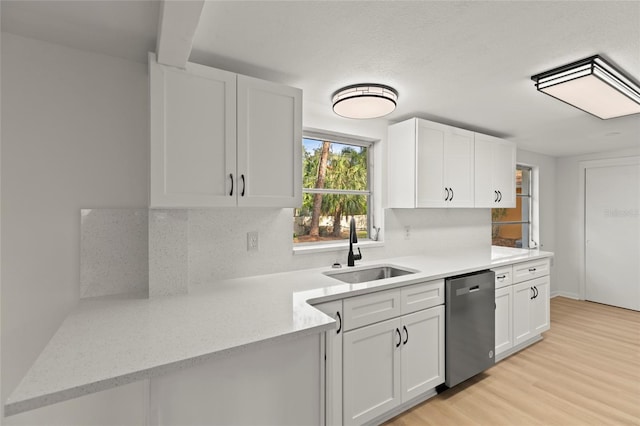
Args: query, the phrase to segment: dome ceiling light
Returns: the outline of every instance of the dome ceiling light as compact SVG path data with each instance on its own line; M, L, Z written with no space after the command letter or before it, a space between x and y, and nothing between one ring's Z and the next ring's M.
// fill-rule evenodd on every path
M390 113L395 109L398 97L398 92L394 89L388 86L379 84L356 84L342 88L335 92L332 96L333 109L335 113L345 118L362 119L378 118L386 115Z
M640 113L640 88L637 84L598 55L596 55L555 69L532 76L531 78L535 83L537 90L602 119L607 119Z

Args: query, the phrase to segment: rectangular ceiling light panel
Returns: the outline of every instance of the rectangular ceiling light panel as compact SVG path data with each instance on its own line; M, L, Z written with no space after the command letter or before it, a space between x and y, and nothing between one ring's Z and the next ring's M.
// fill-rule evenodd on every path
M538 90L602 119L606 119L640 113L640 87L610 65L599 56L594 56L532 77Z

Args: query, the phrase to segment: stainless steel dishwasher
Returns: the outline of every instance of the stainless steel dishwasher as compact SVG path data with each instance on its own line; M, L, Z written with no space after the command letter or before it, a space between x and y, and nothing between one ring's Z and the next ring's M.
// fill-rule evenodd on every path
M495 346L495 272L487 270L448 278L445 281L445 383L446 387L452 387L483 371L495 364L494 354Z

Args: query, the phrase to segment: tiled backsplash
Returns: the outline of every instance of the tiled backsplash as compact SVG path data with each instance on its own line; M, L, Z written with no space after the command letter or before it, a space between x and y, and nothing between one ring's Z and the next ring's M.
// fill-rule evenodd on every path
M81 209L80 271L80 294L82 298L128 293L146 294L148 290L148 209Z
M82 211L81 287L83 298L121 293L147 292L152 297L187 293L189 285L214 282L218 280L326 266L336 261L345 263L347 250L294 255L292 241L292 209L246 208L219 208L215 209L151 209L107 209ZM384 234L384 246L361 249L365 260L414 255L442 256L452 252L466 252L491 256L491 226L489 209L385 209ZM257 231L259 235L259 250L247 251L247 232ZM410 237L406 237L405 226L410 226Z

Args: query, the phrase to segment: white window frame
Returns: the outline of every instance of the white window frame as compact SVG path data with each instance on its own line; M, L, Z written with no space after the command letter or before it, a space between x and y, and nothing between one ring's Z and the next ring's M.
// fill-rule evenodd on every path
M527 240L528 247L522 247L526 249L538 249L539 233L539 198L538 193L539 187L538 183L539 173L539 169L538 167L521 163L517 163L516 169L524 170L524 169L528 170L530 174L529 189L529 195L520 195L516 194L516 197L524 198L525 197L529 198L528 209L529 207L528 218L528 222L522 221L491 222L492 227L495 225L524 224L528 224L528 242Z
M367 166L368 191L334 190L328 189L318 190L314 189L308 190L303 189L303 193L333 193L369 195L367 214L368 234L369 238L358 240L358 247L373 247L382 246L383 244L379 237L380 229L376 224L377 215L376 214L375 203L377 194L374 182L376 146L378 140L369 138L342 134L334 132L312 129L303 129L303 139L312 139L356 146L366 147L368 155ZM301 254L334 251L342 251L349 246L348 239L341 240L325 241L302 243L292 243L294 254Z

